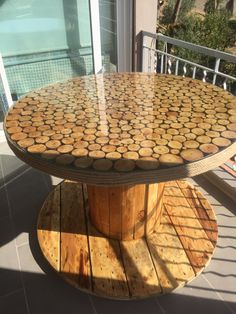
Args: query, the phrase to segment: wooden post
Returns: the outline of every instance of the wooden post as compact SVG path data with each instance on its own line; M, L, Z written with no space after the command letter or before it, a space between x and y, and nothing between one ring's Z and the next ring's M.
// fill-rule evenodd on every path
M157 184L149 184L131 185L110 187L106 187L87 185L90 211L90 218L95 227L101 232L111 238L122 240L131 240L140 238L152 232L155 226L160 224L160 220L162 212L162 196L164 187L164 183Z

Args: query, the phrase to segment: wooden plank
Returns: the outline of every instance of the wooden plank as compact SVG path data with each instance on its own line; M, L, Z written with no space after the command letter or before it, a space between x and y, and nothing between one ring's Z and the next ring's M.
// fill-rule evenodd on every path
M129 298L129 291L128 287L120 250L119 241L117 240L109 239L105 237L94 228L88 220L88 235L90 250L92 272L93 292L98 295L102 296L120 298Z
M46 200L41 210L38 221L37 230L38 240L42 251L44 255L51 265L55 270L60 271L60 186L58 185L50 194Z
M138 239L139 238L145 234L145 229L146 209L146 198L147 196L145 190L146 192L146 185L142 184L144 185L135 185L135 190L133 196L133 205L134 219L134 239ZM132 203L132 196L130 196L130 199ZM127 202L126 205L128 206Z
M153 294L157 294L161 293L161 288L149 251L146 241L144 238L136 240L130 241L121 241L121 249L128 283L131 295L131 297L149 296Z
M82 185L72 182L64 182L61 186L61 272L68 281L75 286L86 289L91 289L91 274L89 256L88 242L86 228L85 213L84 209Z
M215 221L216 223L216 227L217 229L217 225L216 216L212 207L206 198L205 199L201 192L199 192L196 188L195 191L194 190L196 196L202 205L205 209L206 212L208 216L211 221Z
M164 200L164 204L171 221L175 228L179 236L180 240L191 263L196 273L200 272L209 260L212 254L214 247L209 239L202 226L198 220L194 212L185 198L175 181L173 181L166 185Z
M109 233L110 237L114 237L121 240L122 238L122 203L125 202L123 190L122 186L118 187L110 187L109 190Z
M208 215L207 213L206 206L203 206L202 202L204 202L209 208L209 203L203 196L200 192L196 192L196 189L191 185L188 182L181 180L177 181L176 181L186 199L192 208L195 214L205 231L207 235L213 244L215 244L217 240L217 223L215 219L211 219ZM213 212L212 208L211 210L208 210L209 214Z
M146 218L146 227L145 225L146 230L146 234L147 234L153 231L158 217L160 216L158 210L160 211L160 208L158 208L158 202L159 202L158 195L159 185L157 184L148 184L150 185L146 185L147 193L147 199Z
M160 223L164 207L163 204L163 200L165 188L165 183L158 183L158 187L157 200L157 222L156 226L158 227Z
M155 267L160 283L163 293L166 293L171 291L177 287L182 286L196 276L193 269L185 252L181 242L166 212L164 212L162 216L161 222L161 226L162 227L158 226L155 231L147 237L147 241L149 248Z
M94 225L98 228L98 230L102 231L107 235L109 235L110 229L110 219L109 198L109 188L107 187L95 186L88 185L87 187L88 197L90 208L90 216Z

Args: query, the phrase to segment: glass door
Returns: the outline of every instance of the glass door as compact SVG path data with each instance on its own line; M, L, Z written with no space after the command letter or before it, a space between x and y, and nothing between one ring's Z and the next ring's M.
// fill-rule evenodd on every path
M131 70L132 26L131 20L132 12L132 0L37 0L0 0L0 51L2 55L10 90L14 100L30 91L54 82L80 75L88 75L94 73L99 73ZM0 94L4 93L0 81Z
M75 76L91 74L94 70L93 59L93 53L91 37L90 9L89 0L6 0L1 2L0 9L0 53L2 54L5 68L11 92L16 98L34 89L48 84Z

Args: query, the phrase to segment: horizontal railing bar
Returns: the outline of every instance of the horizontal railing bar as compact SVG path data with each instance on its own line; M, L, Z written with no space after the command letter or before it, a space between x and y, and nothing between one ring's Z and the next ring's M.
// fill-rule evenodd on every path
M168 56L183 62L186 63L191 64L189 65L195 66L202 69L215 74L229 79L234 80L236 81L236 77L231 76L227 74L225 74L219 71L215 71L215 70L201 65L176 56L166 52L164 52L160 50L155 49L147 47L148 46L143 46L143 48L145 48L149 50L160 53L160 54Z
M155 34L150 32L142 31L143 36L149 37L169 43L179 47L188 49L193 51L196 52L217 58L219 58L229 62L236 63L236 56L232 54L209 48L202 46L177 39L166 36L160 33Z
M81 55L77 54L72 54L68 53L60 56L52 56L44 58L30 59L29 60L17 61L7 62L4 64L5 68L11 67L14 66L19 66L29 64L37 63L42 62L46 62L56 60L68 59L76 57L82 57L91 55L91 53L89 53Z

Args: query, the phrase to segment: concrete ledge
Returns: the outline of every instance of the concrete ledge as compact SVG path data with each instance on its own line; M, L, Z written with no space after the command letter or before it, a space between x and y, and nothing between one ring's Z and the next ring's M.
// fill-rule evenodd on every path
M211 171L209 171L203 174L203 177L208 180L208 181L214 185L224 193L231 199L235 202L236 202L236 178L221 167L219 167Z

